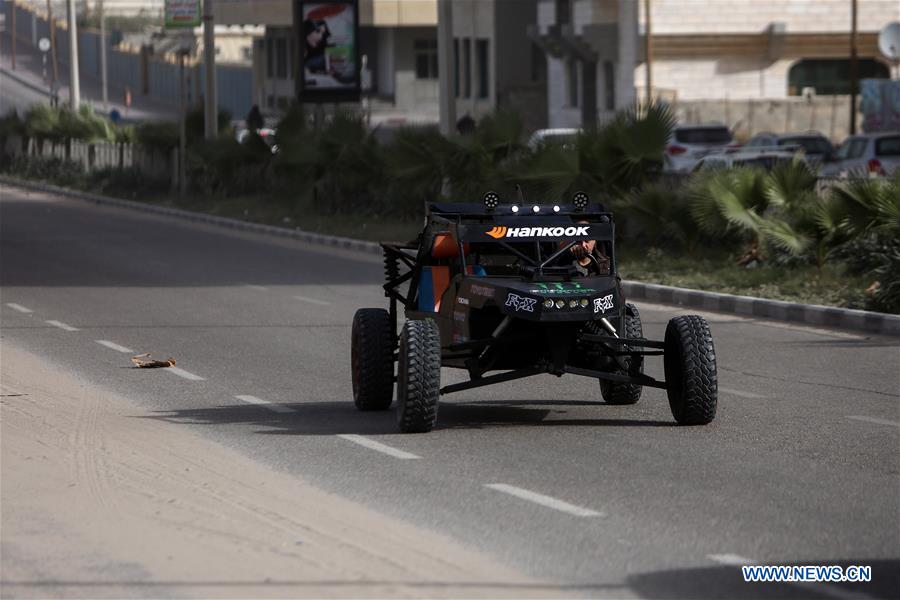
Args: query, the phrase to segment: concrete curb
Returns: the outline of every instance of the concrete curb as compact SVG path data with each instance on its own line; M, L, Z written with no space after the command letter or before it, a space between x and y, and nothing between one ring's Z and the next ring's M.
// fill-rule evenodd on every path
M689 307L709 311L811 325L896 336L900 336L900 316L860 310L814 305L703 291L653 284L625 281L622 286L629 299L639 299L664 304ZM381 247L378 243L259 224L172 208L125 200L38 183L0 176L0 183L43 192L50 192L102 205L114 206L237 230L273 235L315 244L347 249L367 253L381 254Z

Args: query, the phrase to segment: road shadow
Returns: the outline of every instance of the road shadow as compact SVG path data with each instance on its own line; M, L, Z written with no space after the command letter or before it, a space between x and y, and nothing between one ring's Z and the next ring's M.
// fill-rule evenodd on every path
M900 559L840 559L819 557L806 560L798 560L777 564L801 566L807 565L872 566L872 582L838 583L748 583L743 580L741 566L716 566L701 568L667 570L631 575L626 578L626 587L642 598L661 600L673 600L687 598L698 600L716 600L787 599L816 599L853 598L896 599L900 588Z
M178 424L205 425L247 425L265 427L256 433L274 435L333 435L340 434L385 435L398 433L395 406L386 411L358 411L351 401L343 402L307 402L282 404L291 412L275 412L260 405L233 405L160 411L146 417ZM602 418L602 411L609 408L597 402L598 418L559 418L567 411L548 408L530 408L526 406L545 406L555 401L532 400L528 401L513 401L516 405L500 403L440 403L437 430L466 429L490 429L516 427L676 427L675 422L648 420ZM582 402L566 402L554 406L586 404Z

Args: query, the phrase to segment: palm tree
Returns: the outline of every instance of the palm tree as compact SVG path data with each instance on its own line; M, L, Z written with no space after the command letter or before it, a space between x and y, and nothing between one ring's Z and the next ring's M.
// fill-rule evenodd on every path
M581 189L595 197L620 196L639 187L646 179L661 170L666 143L676 123L674 112L665 104L653 104L645 108L635 108L619 114L601 127L582 131L572 145L543 145L522 161L518 179L530 189L551 198L565 198Z

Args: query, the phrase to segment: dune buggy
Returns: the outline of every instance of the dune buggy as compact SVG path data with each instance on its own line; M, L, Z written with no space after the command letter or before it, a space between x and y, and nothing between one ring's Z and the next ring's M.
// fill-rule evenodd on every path
M401 432L427 432L436 425L440 395L542 374L572 374L598 379L602 398L609 404L623 405L637 403L644 386L666 389L673 417L678 424L707 424L714 419L717 403L717 372L715 350L707 321L696 315L675 316L668 323L663 342L644 339L639 310L625 299L616 270L613 215L597 205L592 212L588 196L579 192L567 206L501 204L496 194L488 193L482 204L428 204L425 228L414 243L382 244L389 309L367 308L356 311L352 327L351 360L354 401L359 410L387 410L392 403L394 383L397 388L398 422ZM581 240L596 240L597 254L604 258L604 271L585 275L575 265L571 248ZM469 380L441 387L441 367L467 370ZM644 374L644 359L662 355L665 382ZM399 306L406 318L398 334Z

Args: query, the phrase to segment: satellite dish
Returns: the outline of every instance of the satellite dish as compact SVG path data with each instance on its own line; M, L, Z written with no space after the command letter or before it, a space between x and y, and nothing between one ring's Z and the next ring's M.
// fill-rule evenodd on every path
M884 56L893 61L900 61L900 22L892 22L881 29L878 39L878 45L879 49Z

